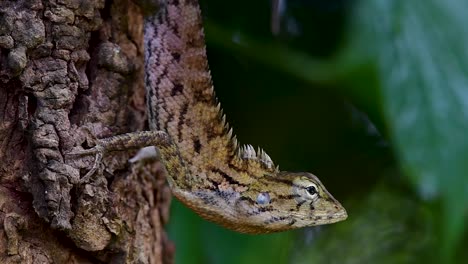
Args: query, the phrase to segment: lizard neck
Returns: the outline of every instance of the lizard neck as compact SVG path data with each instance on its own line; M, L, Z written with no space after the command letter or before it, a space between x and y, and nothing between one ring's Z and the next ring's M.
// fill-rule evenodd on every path
M177 146L181 156L190 173L195 176L209 172L229 175L235 178L242 178L242 182L248 183L247 176L243 177L239 176L239 171L254 176L276 171L270 158L260 149L257 154L251 146L239 147L236 139L227 123L215 96L206 54L204 33L202 23L201 12L197 1L177 0L167 0L156 15L148 17L145 22L145 45L147 102L149 111L149 121L150 129L166 131Z

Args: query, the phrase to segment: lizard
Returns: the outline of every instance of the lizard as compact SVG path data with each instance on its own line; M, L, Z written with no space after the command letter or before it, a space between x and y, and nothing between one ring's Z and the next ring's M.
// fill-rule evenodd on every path
M119 151L147 146L153 146L158 149L161 161L165 166L168 183L174 196L202 217L237 232L255 234L275 232L310 226L334 223L347 219L347 211L327 190L315 175L305 172L281 172L264 150L256 150L250 145L240 145L227 122L215 95L207 58L201 11L197 0L159 0L160 6L159 11L145 17L144 27L145 63L145 81L149 131L132 132L98 140L95 147L74 153L84 155L96 155L94 166L82 179L84 183L94 174L101 161L102 156L113 151Z

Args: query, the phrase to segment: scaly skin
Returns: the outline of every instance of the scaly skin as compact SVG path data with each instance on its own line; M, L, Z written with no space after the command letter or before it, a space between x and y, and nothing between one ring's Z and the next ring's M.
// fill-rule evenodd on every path
M97 153L105 153L110 151L150 145L156 146L159 150L168 175L168 181L173 193L177 198L204 218L236 231L246 233L268 233L309 226L333 223L347 219L347 213L341 205L325 188L316 176L309 173L281 172L263 150L256 151L249 145L240 147L227 124L215 97L206 55L204 35L198 2L194 0L166 0L157 15L148 17L145 22L145 34L146 84L150 131L131 133L103 140L93 149L86 151L86 154Z

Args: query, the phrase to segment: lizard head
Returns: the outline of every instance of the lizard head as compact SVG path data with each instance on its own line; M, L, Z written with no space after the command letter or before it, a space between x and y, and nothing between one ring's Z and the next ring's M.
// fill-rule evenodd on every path
M241 194L236 204L236 210L242 217L239 218L239 222L244 222L243 229L238 231L249 233L265 233L274 232L303 227L333 223L347 219L347 213L343 206L328 192L318 178L312 174L308 173L300 173L280 172L275 175L267 175L261 178L246 191Z
M187 191L179 188L172 188L172 192L177 198L204 218L217 223L227 228L238 232L254 234L277 232L309 226L329 224L347 219L347 213L343 206L328 192L316 176L309 173L278 172L258 177L247 186L239 186L239 189L233 188L234 185L219 186L214 189L204 188Z

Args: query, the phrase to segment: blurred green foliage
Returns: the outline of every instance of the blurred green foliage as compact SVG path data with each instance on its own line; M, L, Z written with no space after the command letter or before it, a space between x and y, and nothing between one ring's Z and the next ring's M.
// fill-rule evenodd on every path
M206 222L178 203L174 205L169 232L177 247L176 263L467 263L468 234L466 230L468 206L468 119L468 30L468 2L461 0L355 0L288 0L280 21L280 34L274 35L270 31L271 1L238 1L234 2L203 0L201 4L205 20L209 59L217 94L241 142L262 146L282 169L308 171L318 175L332 193L348 209L349 219L337 224L269 235L255 236L237 234Z

